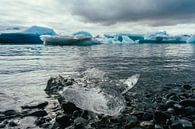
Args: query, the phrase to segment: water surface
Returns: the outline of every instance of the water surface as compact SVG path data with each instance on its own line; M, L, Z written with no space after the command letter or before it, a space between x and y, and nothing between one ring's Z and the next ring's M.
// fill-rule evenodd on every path
M56 46L30 45L1 45L0 48L0 110L17 108L21 105L34 100L48 100L47 96L43 91L50 76L54 76L59 74L68 75L78 74L90 68L95 68L107 72L109 75L110 79L123 79L137 73L141 74L141 78L137 85L137 90L146 90L144 89L158 90L158 88L162 87L167 83L178 83L187 82L194 83L195 71L195 44L141 44L121 45L114 44L116 45L103 45L83 47L71 46L62 46L64 47Z

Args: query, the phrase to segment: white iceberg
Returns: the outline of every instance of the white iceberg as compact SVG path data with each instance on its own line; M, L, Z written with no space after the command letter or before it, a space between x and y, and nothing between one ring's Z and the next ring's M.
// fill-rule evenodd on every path
M40 37L42 41L43 41L44 45L73 45L84 46L93 45L100 44L99 42L90 37L80 36L81 35L77 36L73 36L61 35L53 35L55 36L49 35L43 35L41 36Z

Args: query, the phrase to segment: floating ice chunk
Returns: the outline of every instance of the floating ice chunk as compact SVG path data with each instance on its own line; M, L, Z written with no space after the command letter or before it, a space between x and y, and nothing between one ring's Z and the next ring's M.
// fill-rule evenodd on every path
M82 46L93 45L100 44L100 43L94 40L90 37L82 36L74 36L58 35L43 35L40 37L42 41L43 41L45 45L75 45Z

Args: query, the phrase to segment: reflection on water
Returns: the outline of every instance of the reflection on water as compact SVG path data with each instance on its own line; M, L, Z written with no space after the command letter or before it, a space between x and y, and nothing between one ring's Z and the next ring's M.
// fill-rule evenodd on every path
M29 101L46 99L46 96L43 90L44 90L47 81L50 76L54 76L59 74L68 75L75 75L89 68L96 68L108 73L111 79L123 79L137 73L141 73L141 78L137 86L139 89L149 89L147 88L157 89L153 87L162 87L165 81L167 83L184 82L182 81L194 82L195 70L195 45L191 44L140 44L132 44L130 45L104 45L84 47L68 46L61 47L57 46L53 47L40 45L36 46L16 46L10 45L0 46L0 96L5 96L0 99L1 104L0 109L18 106ZM6 99L11 97L9 104Z

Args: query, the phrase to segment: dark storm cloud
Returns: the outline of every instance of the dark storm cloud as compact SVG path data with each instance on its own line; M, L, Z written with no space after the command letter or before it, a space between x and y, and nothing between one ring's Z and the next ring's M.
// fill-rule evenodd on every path
M195 19L195 0L68 0L64 3L69 4L70 4L70 10L72 14L80 16L86 21L96 23L100 23L108 25L120 22L139 22L152 25L154 26L165 25L170 25L182 23L193 23Z

